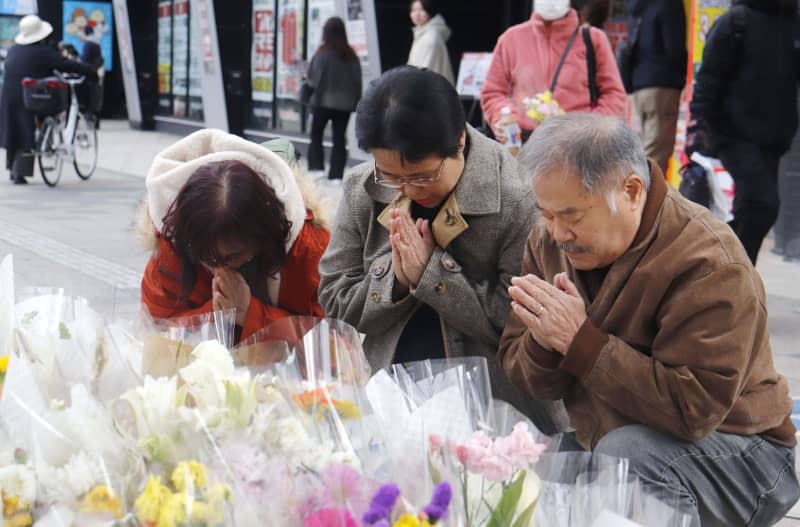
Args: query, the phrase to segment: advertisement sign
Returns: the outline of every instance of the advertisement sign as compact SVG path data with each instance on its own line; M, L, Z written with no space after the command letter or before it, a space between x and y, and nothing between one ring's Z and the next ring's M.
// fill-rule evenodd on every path
M368 45L366 25L362 0L347 0L346 15L346 27L349 43L358 56L361 61L362 71L368 71Z
M113 16L112 5L108 3L65 0L63 4L63 40L67 43L71 44L80 52L83 48L86 41L91 40L97 42L100 46L106 71L110 71L113 67L112 60ZM93 35L89 36L84 35L87 26L92 28Z
M307 52L307 59L310 60L317 48L321 45L324 25L327 20L331 17L336 16L336 8L334 0L309 0L309 14L308 29Z
M253 39L251 55L252 101L273 102L273 89L275 73L274 68L275 56L274 58L275 21L274 0L254 0L252 25L253 29Z
M0 0L0 14L15 15L37 14L37 0Z
M157 33L158 37L157 48L158 94L167 95L171 93L171 87L172 61L171 57L172 37L172 0L160 0L158 4L158 14ZM168 108L169 104L167 99L166 105Z
M468 96L476 98L480 98L480 93L490 66L493 54L485 52L468 52L462 54L456 88L458 93L463 96Z
M288 130L299 131L301 127L301 107L297 101L297 97L305 68L304 57L304 24L305 0L278 0L277 64L277 84L276 89L278 102L277 113L278 126Z
M189 70L189 0L175 0L173 4L172 31L172 83L173 105L173 114L179 118L187 115L187 105Z
M135 64L129 21L129 16L126 0L113 0L114 14L117 22L116 31L125 95L128 117L129 121L138 125L142 123L142 118Z

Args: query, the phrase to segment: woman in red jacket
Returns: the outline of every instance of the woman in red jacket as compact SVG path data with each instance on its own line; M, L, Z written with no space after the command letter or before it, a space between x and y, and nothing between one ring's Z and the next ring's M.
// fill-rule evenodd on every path
M183 139L157 156L147 178L147 200L148 218L152 223L147 230L154 245L154 252L147 266L142 283L142 301L152 317L168 318L236 309L237 341L248 337L274 320L291 315L324 316L317 298L319 279L317 265L329 241L329 233L318 214L314 213L315 201L309 187L274 153L263 147L220 131L203 130Z

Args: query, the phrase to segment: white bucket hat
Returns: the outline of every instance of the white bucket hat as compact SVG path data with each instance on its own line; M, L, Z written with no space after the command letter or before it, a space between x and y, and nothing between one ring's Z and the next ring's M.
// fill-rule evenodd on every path
M22 45L32 44L41 41L53 32L53 28L51 24L42 20L36 15L29 15L22 18L19 23L19 33L14 39L17 44Z

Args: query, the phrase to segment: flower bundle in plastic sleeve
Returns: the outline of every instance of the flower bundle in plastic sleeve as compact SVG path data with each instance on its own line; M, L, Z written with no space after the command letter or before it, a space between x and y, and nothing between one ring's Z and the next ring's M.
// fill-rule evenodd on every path
M523 103L526 107L526 115L531 119L537 123L541 123L551 117L564 114L564 111L559 104L550 90L546 90L531 97L527 97L523 99Z

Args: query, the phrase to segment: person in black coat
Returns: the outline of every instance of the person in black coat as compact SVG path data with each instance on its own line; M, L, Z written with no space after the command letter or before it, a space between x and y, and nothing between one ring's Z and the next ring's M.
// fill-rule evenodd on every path
M24 107L21 82L25 77L40 78L52 75L54 70L82 74L93 80L97 80L97 75L91 67L65 58L56 48L49 38L53 30L52 26L35 15L28 15L19 22L20 32L15 38L16 45L9 49L5 63L5 78L0 99L0 144L6 151L6 164L11 173L11 178L15 184L25 184L25 177L32 177L34 158L28 154L34 147L34 115Z
M80 61L95 68L95 71L104 65L104 60L101 47L94 37L94 30L92 26L88 25L84 27L84 42L82 52L80 57Z
M679 110L681 92L685 85L687 74L686 17L682 0L627 0L628 14L628 38L632 43L632 63L630 83L633 91L634 117L639 123L647 155L656 161L665 174L668 168L668 163L673 154Z
M709 32L690 107L691 117L695 123L690 124L687 152L696 151L719 158L735 182L732 227L744 246L754 265L763 240L777 219L780 202L778 190L779 159L788 151L798 126L797 89L800 78L800 19L797 14L796 0L736 0L731 9L717 20Z

